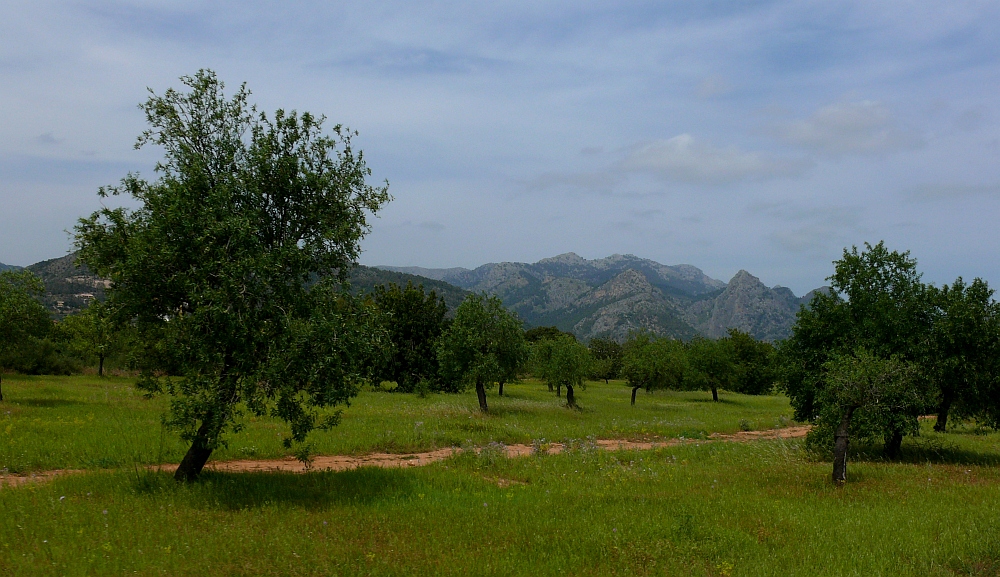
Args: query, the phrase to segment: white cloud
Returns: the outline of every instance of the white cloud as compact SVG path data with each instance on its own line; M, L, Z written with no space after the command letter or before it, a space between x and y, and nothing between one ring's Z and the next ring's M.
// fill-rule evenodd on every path
M784 142L802 147L819 153L837 156L848 154L882 155L903 150L918 148L924 145L923 137L915 131L900 126L885 105L875 101L866 101L836 103L820 109L808 118L777 127L774 131L777 137Z
M689 134L682 134L669 139L654 142L636 149L623 161L622 168L627 171L652 173L664 179L689 183L726 184L743 181L762 180L799 174L812 165L810 161L803 159L778 158L765 153L744 151L734 146L719 148L705 142L698 141Z

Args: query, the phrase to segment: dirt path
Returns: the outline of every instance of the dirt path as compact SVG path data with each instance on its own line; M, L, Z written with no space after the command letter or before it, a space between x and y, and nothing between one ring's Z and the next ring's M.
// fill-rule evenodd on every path
M291 458L268 460L243 460L211 462L205 468L215 471L228 472L269 472L273 471L302 473L308 471L342 471L365 467L400 468L422 466L446 459L459 452L459 448L445 448L426 452L401 454L376 453L360 456L316 456L308 470L299 460ZM809 425L759 431L745 431L732 434L713 434L706 440L676 438L665 441L653 442L609 439L596 440L593 444L604 450L645 450L679 445L685 443L699 443L713 441L742 442L766 439L788 439L805 437L809 430ZM45 481L59 475L84 472L80 470L51 470L28 475L0 475L0 486L16 486L35 481ZM508 457L520 457L532 454L535 450L532 445L515 444L504 446ZM549 454L557 454L566 449L565 444L551 443L539 447ZM156 470L171 472L177 469L177 464L164 464L150 467Z

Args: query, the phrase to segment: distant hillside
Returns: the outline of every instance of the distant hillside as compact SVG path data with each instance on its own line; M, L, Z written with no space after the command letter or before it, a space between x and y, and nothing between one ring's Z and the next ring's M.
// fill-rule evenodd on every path
M414 286L423 285L425 292L435 291L438 297L443 298L450 312L453 312L469 293L469 292L446 282L403 272L397 272L359 265L352 271L350 279L351 288L353 293L371 293L376 286L386 286L392 283L404 288L408 282L412 282Z
M482 291L499 296L505 305L532 326L555 326L587 340L597 337L624 340L631 331L645 329L661 335L689 339L699 334L712 337L722 336L732 326L765 340L778 340L788 335L800 305L804 302L785 287L768 288L746 271L741 271L728 283L713 279L692 265L669 266L631 255L613 255L603 259L587 260L571 252L534 263L492 263L476 268L427 269L416 267L378 267L387 270L408 272L444 281L472 291Z
M43 303L55 316L62 316L78 312L85 307L93 298L104 299L104 291L110 282L96 276L85 267L76 265L77 254L75 252L65 256L36 263L25 267L40 277L45 284L46 292L42 299Z
M87 266L76 266L77 252L66 256L37 263L26 268L39 276L45 284L46 292L42 299L43 303L55 316L59 317L78 312L94 298L102 299L109 282L92 274ZM352 272L350 279L351 288L355 294L371 292L376 285L386 285L393 283L404 287L409 280L415 285L423 284L427 292L433 290L443 299L451 312L463 301L468 292L448 283L408 274L381 270L359 265Z
M0 272L2 272L8 270L19 270L23 267L20 267L12 265L7 265L3 263L0 263Z

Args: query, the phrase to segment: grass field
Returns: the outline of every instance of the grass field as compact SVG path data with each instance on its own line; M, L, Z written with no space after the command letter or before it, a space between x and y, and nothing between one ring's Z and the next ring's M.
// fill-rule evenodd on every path
M465 395L432 394L425 398L410 394L362 392L344 412L341 425L329 432L315 432L309 439L319 454L361 454L375 451L408 452L473 443L530 443L535 440L559 441L568 439L601 438L645 439L678 437L697 438L712 432L734 432L742 428L765 429L789 422L791 410L785 397L756 397L725 393L720 403L711 402L710 392L639 394L635 408L629 405L630 390L620 382L593 382L578 394L581 411L570 410L540 383L507 384L503 399L490 394L491 413L482 415L473 392ZM10 441L0 448L0 469L18 473L61 468L107 468L164 462L179 462L187 446L159 424L167 405L165 398L147 400L131 386L133 381L125 378L5 376L4 380L5 401L0 407L0 430ZM289 454L281 442L289 428L276 419L247 417L245 430L229 437L229 446L214 452L212 459L276 458Z
M390 575L425 574L540 575L1000 575L1000 436L968 427L944 434L934 434L928 421L922 436L904 442L902 462L885 463L862 451L854 453L847 487L835 488L829 482L830 464L803 454L801 441L697 442L651 451L604 452L582 444L563 454L509 459L494 450L465 454L422 468L281 474L206 473L201 482L184 486L120 459L121 469L57 477L50 482L0 489L0 575ZM494 400L496 416L478 417L473 395L417 397L366 393L345 414L344 426L319 443L352 449L429 447L456 438L475 442L600 437L701 436L712 431L731 432L743 426L772 427L788 415L787 401L780 397L752 398L724 395L731 403L701 402L702 394L641 396L632 410L624 387L593 384L581 397L584 412L564 410L537 383L513 386L509 400ZM20 443L26 464L73 459L76 451L91 451L91 467L112 456L115 439L125 438L118 447L146 451L160 444L158 416L164 405L132 396L125 381L71 379L12 379L1 432L9 425L32 431L4 437ZM280 442L270 440L261 421L234 438L229 452L257 443L260 454L280 454ZM49 446L66 448L59 458L33 453ZM49 432L51 446L37 440Z

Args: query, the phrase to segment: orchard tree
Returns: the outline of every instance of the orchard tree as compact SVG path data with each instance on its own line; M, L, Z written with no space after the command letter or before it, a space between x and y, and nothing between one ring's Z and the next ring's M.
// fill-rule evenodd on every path
M994 292L985 281L977 278L967 286L960 276L953 284L929 289L937 312L933 323L931 352L927 355L928 373L934 379L936 386L936 408L937 420L934 429L942 432L946 429L949 413L955 408L961 417L978 417L986 422L985 412L991 403L1000 402L992 399L992 386L1000 375L997 358L1000 353L1000 306L992 298Z
M917 385L918 371L915 365L893 356L887 359L876 356L863 348L859 348L849 355L836 355L824 364L824 386L820 393L822 409L816 420L816 426L810 434L833 431L834 447L833 481L838 484L846 483L847 455L852 421L859 417L868 422L884 422L894 420L895 415L919 409L925 401ZM878 430L869 426L867 431Z
M837 355L849 355L860 347L880 359L897 358L900 362L922 363L930 352L934 314L931 296L908 252L889 251L882 241L874 246L866 243L863 252L856 247L844 250L842 258L834 263L834 274L829 278L831 289L828 294L818 293L808 306L800 309L791 336L781 346L783 385L790 398L797 420L816 420L824 409L825 363ZM896 457L904 434L915 434L919 428L917 418L926 407L908 405L871 425L881 427L887 456Z
M425 294L423 285L414 286L409 281L404 289L393 283L387 288L379 285L372 294L374 303L383 314L387 324L387 330L392 348L386 364L379 368L375 378L379 380L395 381L402 392L413 392L422 380L434 380L438 377L437 342L444 329L447 309L443 299L439 298L433 290Z
M565 335L557 338L543 340L535 344L534 352L536 356L534 367L537 376L546 382L550 387L555 386L559 391L564 385L567 390L567 407L576 408L575 387L584 387L591 363L591 355L589 350L574 338Z
M627 386L631 387L631 405L635 405L637 391L644 388L648 393L657 390L679 389L682 385L688 367L687 356L682 342L668 338L658 338L647 333L632 333L623 346L623 351L621 375L626 379Z
M733 381L733 390L739 393L753 395L760 395L769 393L774 385L776 378L776 352L774 346L767 342L756 339L752 336L735 328L730 328L727 336L722 339L727 348L735 368L735 373Z
M71 348L86 361L96 359L98 367L98 376L104 377L104 368L106 359L117 351L120 345L120 337L119 332L112 324L107 306L103 303L95 299L80 313L66 317L60 322L59 329L69 336Z
M685 374L684 381L685 388L696 390L711 390L713 401L719 401L718 390L722 388L731 389L737 377L737 368L732 359L729 343L724 340L712 340L701 337L697 337L689 343L687 348L688 370Z
M338 125L324 131L324 117L280 110L269 116L250 104L245 84L229 99L214 72L204 70L181 80L188 92L171 89L140 104L149 126L136 142L136 148L151 145L163 150L153 182L130 173L116 186L99 189L99 196L130 196L136 208L105 208L79 221L75 233L81 261L110 282L106 298L118 324L133 324L139 339L156 345L157 354L143 358L138 387L150 394L167 393L173 397L168 422L191 444L174 476L179 480L194 480L244 410L282 418L291 425L285 444L302 443L311 429L333 426L339 414L333 408L350 400L372 356L379 353L383 336L373 308L350 296L342 287L360 252L359 241L369 229L368 218L390 199L386 187L367 184L370 171L350 140L356 134Z
M482 294L471 294L457 307L455 318L440 338L437 352L441 374L446 387L459 392L470 386L475 387L481 411L488 412L486 389L497 383L511 382L517 378L518 372L528 359L529 351L520 322L517 317L504 308L499 298Z
M50 330L51 324L48 313L45 308L36 298L44 293L44 285L40 278L29 271L5 271L0 274L0 401L3 401L2 386L2 371L14 362L16 355L24 353L26 349L36 345Z
M621 371L622 365L623 349L621 344L609 339L593 338L589 344L589 349L593 360L591 372L592 376L596 379L603 379L607 383L612 379L618 378Z

